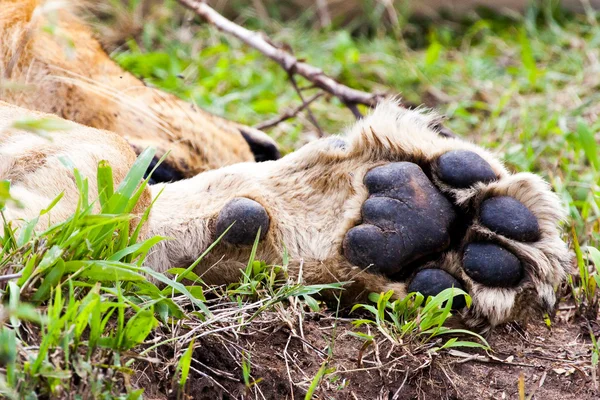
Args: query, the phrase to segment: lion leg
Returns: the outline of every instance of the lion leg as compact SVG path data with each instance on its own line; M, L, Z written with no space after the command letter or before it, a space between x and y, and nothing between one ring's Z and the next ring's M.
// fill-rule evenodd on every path
M464 289L473 297L473 306L460 311L472 326L491 326L551 309L555 302L554 288L564 279L571 258L562 239L557 225L564 215L560 203L541 178L528 173L511 174L489 152L462 140L442 137L430 128L432 116L415 111L404 110L391 102L379 106L372 115L359 122L344 136L318 140L277 161L260 164L241 164L202 174L190 180L166 185L154 208L151 232L178 238L163 245L170 248L158 266L190 263L234 221L235 235L224 237L197 270L207 274L207 282L235 279L236 271L246 261L259 228L261 233L257 259L280 264L284 250L299 267L290 269L309 283L350 282L355 300L370 291L381 292L392 288L401 296L413 290L430 296L452 286ZM465 304L457 298L453 306L461 310Z
M98 197L97 182L98 163L103 159L111 165L115 183L120 183L125 177L136 160L136 156L131 147L123 138L111 132L102 131L62 120L53 115L36 112L5 103L0 100L0 180L10 181L10 195L20 202L20 206L11 202L7 203L3 212L5 217L16 226L39 216L41 210L48 208L55 198L61 194L61 200L39 219L36 229L43 230L72 216L81 197L72 169L65 164L71 163L83 176L88 178L88 198L93 201ZM37 120L56 120L55 128L43 136L29 129L19 129L17 123ZM145 189L132 213L141 216L150 203L151 199L150 189ZM99 205L97 201L93 205L99 212ZM138 219L131 222L137 224Z
M422 113L406 110L391 102L379 106L373 114L356 124L346 135L318 140L277 161L236 164L173 183L152 185L149 190L155 201L147 225L148 234L173 238L155 245L146 263L161 272L173 267L187 267L220 238L218 243L196 268L207 283L229 283L239 280L239 268L247 263L253 243L259 238L256 259L279 265L289 258L291 276L310 284L341 282L346 283L345 301L356 301L369 292L396 291L397 297L414 290L430 296L452 286L465 289L473 299L473 306L466 310L458 300L454 303L471 326L487 327L552 309L555 302L554 288L564 279L571 260L566 244L561 240L558 224L563 215L559 201L542 179L529 173L510 174L491 154L465 141L442 137L430 128L431 117ZM77 190L70 174L59 161L64 154L75 158L74 163L93 183L98 160L109 158L116 174L124 175L135 157L129 146L119 136L76 124L63 132L52 132L53 142L14 128L13 120L28 117L49 117L5 104L0 104L0 176L9 180L30 204L14 218L31 218L62 191L68 191L57 206L63 220L77 205ZM33 201L41 195L45 201Z

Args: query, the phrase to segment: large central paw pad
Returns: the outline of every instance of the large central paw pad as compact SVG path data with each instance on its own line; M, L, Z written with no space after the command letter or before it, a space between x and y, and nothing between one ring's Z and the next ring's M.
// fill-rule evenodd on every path
M450 243L449 229L455 217L452 205L434 186L418 165L407 162L398 162L375 168L366 174L364 181L370 195L362 206L362 223L347 232L343 245L345 257L357 266L390 275L400 272L402 267L425 256L444 250Z

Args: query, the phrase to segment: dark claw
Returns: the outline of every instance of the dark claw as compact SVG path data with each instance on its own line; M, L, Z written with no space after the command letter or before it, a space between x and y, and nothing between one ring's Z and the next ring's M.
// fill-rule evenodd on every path
M241 135L245 139L249 146L251 151L254 155L255 161L260 162L279 159L281 156L280 152L276 145L266 140L257 135L253 135L251 131L243 127L240 131Z
M482 223L491 230L508 238L524 242L531 242L539 240L540 236L539 224L537 219L531 211L527 207L513 197L505 196L489 198L484 201L481 207L481 214L480 218Z
M458 188L467 188L479 182L488 183L497 180L497 176L487 161L477 154L471 151L463 150L454 150L446 153L439 157L438 161L439 175L441 180L451 186Z
M181 180L185 178L184 172L177 168L170 165L170 160L164 160L157 168L156 166L159 160L157 157L154 157L151 162L147 169L146 173L144 174L144 178L147 178L150 173L153 169L154 171L148 183L153 184L165 182L173 182Z
M463 265L466 273L474 280L487 286L496 287L513 287L519 283L523 275L523 269L520 261L515 255L502 247L489 243L471 243L466 247L463 260Z
M217 238L231 226L229 230L222 239L230 244L243 245L250 245L254 243L257 233L260 227L260 240L264 239L269 228L270 222L268 214L262 205L255 201L245 198L235 198L227 203L220 212L217 218L216 227Z
M446 289L452 287L463 289L463 288L459 281L445 271L437 269L424 269L426 270L419 271L412 280L408 287L408 292L420 292L424 297L434 296ZM452 307L455 310L463 308L466 304L464 295L459 295L454 297Z

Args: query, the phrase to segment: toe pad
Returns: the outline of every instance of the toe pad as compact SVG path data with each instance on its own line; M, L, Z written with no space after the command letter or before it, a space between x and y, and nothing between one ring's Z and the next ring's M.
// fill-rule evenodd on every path
M482 223L491 230L502 235L512 239L524 242L530 242L537 241L540 237L539 225L537 219L534 215L527 207L517 200L509 196L492 197L484 201L481 208L481 214L480 218Z
M474 280L487 286L496 287L512 287L518 284L522 277L523 271L520 261L515 255L502 247L489 243L472 243L467 246L464 254L463 263L465 272Z
M426 270L419 271L412 280L408 287L408 292L420 292L424 297L434 296L446 289L452 287L460 289L464 289L463 288L459 281L445 271L438 269L424 269ZM454 298L452 306L453 309L458 309L462 308L466 305L465 300L463 295L459 295Z
M441 180L451 186L458 188L467 188L479 182L488 183L497 180L497 176L487 161L477 154L471 151L463 150L454 150L446 153L439 157L438 162L438 173Z
M269 228L270 223L268 214L262 205L255 201L245 198L235 198L227 203L218 215L216 225L216 231L217 237L221 235L231 226L229 230L222 239L230 244L243 245L250 245L254 243L257 233L260 227L260 240L264 239Z

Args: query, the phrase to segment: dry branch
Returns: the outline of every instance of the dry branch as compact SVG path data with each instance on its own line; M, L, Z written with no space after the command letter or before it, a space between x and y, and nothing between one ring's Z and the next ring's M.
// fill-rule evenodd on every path
M323 132L315 117L306 101L302 92L298 85L296 80L293 74L288 73L288 77L300 99L302 102L302 104L306 110L310 121L317 130L319 137L323 137Z
M292 117L302 110L306 110L311 121L322 136L322 132L310 110L309 105L315 99L305 100L301 93L303 89L298 87L294 77L297 73L312 83L311 87L319 88L336 97L349 108L357 119L362 117L357 105L365 105L369 107L374 107L385 98L385 94L375 93L369 93L351 88L340 83L325 74L322 70L307 63L299 60L287 51L272 44L264 34L249 30L231 21L200 0L178 0L179 3L195 12L199 16L218 29L223 32L232 35L276 62L287 72L294 87L302 100L302 104L292 116L288 117L287 113L280 117L276 123L272 124L275 120L263 123L262 129L273 126L282 121ZM432 121L431 127L444 137L457 137L452 131L444 127L441 120Z
M299 106L294 109L287 110L281 115L275 118L260 123L254 126L254 128L261 130L267 129L277 125L280 123L296 116L305 109L313 102L317 99L323 96L324 92L319 92L307 99Z
M276 62L291 76L298 74L314 84L314 85L338 98L351 109L355 116L361 117L356 106L358 104L374 107L385 97L381 94L373 94L350 88L338 82L325 74L318 68L299 60L291 54L284 50L275 46L266 39L263 34L249 30L227 19L202 1L194 0L178 0L181 4L190 9L223 32L234 36Z

